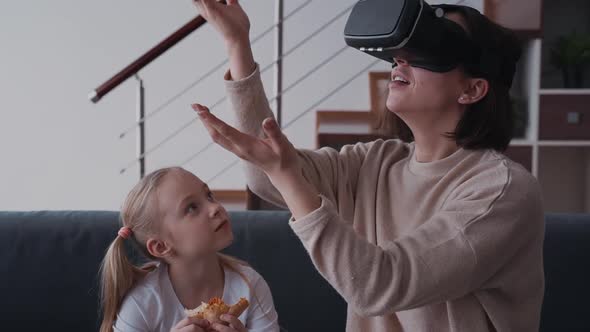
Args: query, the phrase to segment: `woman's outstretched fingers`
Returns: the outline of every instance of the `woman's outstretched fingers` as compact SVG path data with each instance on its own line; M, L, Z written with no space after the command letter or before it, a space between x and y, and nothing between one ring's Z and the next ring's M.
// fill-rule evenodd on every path
M213 141L232 153L241 158L250 161L253 156L251 154L252 147L259 143L257 138L251 136L243 133L222 121L209 112L208 108L199 104L193 104L192 106L197 112L202 122L208 131Z
M270 140L272 144L277 151L277 152L282 151L287 148L290 143L282 131L275 119L270 116L263 121L262 126L265 133Z
M234 153L236 152L231 141L229 140L221 133L208 121L206 121L206 117L210 116L208 108L202 105L198 104L193 104L192 107L198 114L201 119L203 124L207 130L214 142L220 145L227 150Z
M248 140L249 136L239 131L218 118L209 112L208 108L199 104L194 104L193 107L197 112L200 118L207 127L213 129L220 135L227 140L233 143L239 144L244 142L244 140Z
M269 138L277 139L281 137L282 135L281 129L279 127L275 119L271 117L267 117L269 118L264 119L262 125L265 132Z
M197 113L201 118L208 113L210 113L210 110L206 106L199 104L192 104L191 106Z

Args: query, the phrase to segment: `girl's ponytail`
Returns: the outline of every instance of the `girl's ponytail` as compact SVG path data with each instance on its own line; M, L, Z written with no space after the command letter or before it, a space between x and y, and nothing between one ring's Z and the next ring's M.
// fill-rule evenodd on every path
M149 174L137 183L127 196L121 210L121 222L123 226L119 232L117 238L112 242L107 251L100 268L101 294L101 300L103 319L99 332L112 332L114 323L124 298L134 285L138 281L148 273L156 268L155 261L140 267L133 265L128 258L124 243L125 239L129 239L135 243L146 258L154 260L145 247L146 234L149 234L153 222L157 217L148 205L150 198L163 177L171 171L181 169L174 167L160 169Z
M101 302L103 310L103 318L99 332L112 332L114 323L123 300L125 296L138 280L155 268L154 264L147 264L140 268L132 264L128 259L124 243L125 239L118 235L109 247L101 265L100 273L101 281Z

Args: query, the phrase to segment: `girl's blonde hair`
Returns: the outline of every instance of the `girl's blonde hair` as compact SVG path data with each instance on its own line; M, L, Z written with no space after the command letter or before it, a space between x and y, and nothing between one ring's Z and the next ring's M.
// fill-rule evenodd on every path
M132 236L128 239L133 241L143 254L150 262L140 266L136 266L129 260L125 247L125 239L118 235L108 248L100 268L101 287L100 292L103 318L99 332L112 332L114 324L124 298L134 285L146 275L157 267L156 263L158 259L150 254L146 247L147 238L157 232L158 225L154 222L158 217L158 212L155 208L154 199L154 193L166 175L173 171L185 171L179 167L170 167L157 170L147 175L137 183L127 196L121 208L120 219L122 226L132 229ZM252 288L247 278L239 269L239 265L249 266L247 263L227 255L218 254L221 265L237 273L244 279L251 290Z

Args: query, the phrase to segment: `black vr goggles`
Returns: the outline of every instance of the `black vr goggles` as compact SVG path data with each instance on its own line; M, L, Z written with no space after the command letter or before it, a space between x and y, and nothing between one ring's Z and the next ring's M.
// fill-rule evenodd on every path
M501 58L485 52L476 44L459 24L444 17L447 12L460 11L468 7L453 5L430 5L422 0L360 0L354 7L346 24L344 33L346 44L366 53L391 63L395 66L394 58L402 58L412 66L436 72L447 72L455 68L459 65L464 65L471 73L479 75L485 78L497 79L510 86L512 80L513 72L508 77L502 78L500 72Z

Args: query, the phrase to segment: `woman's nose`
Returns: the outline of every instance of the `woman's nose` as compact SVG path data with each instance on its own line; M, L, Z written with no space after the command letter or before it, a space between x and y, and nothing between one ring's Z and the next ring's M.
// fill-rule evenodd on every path
M396 57L393 58L393 59L396 65L403 66L407 66L410 64L404 58Z

